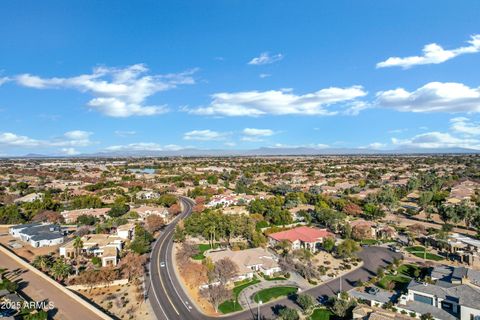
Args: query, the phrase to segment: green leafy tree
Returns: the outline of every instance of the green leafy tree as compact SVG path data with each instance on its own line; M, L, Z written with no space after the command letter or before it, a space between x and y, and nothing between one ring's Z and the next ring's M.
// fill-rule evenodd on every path
M294 308L285 307L279 311L279 318L282 320L296 320L300 319L297 310L293 309Z
M354 240L350 239L346 239L341 243L337 246L337 254L341 257L351 257L352 255L360 250L360 247L358 243Z
M305 313L309 311L315 305L315 301L311 295L307 294L300 294L296 296L296 301L300 307L304 310Z

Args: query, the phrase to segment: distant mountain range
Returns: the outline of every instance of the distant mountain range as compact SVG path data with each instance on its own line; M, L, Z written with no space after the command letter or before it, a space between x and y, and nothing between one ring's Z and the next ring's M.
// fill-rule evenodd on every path
M207 150L191 148L176 150L153 151L149 150L135 150L109 151L68 156L33 154L28 154L15 158L104 158L127 157L203 157L242 156L299 156L303 155L307 156L320 155L393 155L397 154L401 155L414 154L479 154L480 150L461 148L443 148L431 149L415 148L388 150L379 150L363 148L322 148L296 147L286 148L266 147L248 150L234 150L212 149Z

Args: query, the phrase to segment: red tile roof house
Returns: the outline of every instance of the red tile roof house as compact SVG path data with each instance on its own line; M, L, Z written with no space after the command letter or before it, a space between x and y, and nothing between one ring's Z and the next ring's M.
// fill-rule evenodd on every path
M283 240L289 241L292 245L292 250L297 250L303 248L307 249L313 253L317 252L320 248L322 243L325 238L334 237L334 234L330 232L326 229L322 229L304 226L303 226L281 232L273 233L269 235L268 234L270 246L274 246Z

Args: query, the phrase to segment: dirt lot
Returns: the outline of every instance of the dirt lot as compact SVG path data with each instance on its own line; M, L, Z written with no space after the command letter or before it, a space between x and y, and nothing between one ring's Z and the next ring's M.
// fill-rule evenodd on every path
M198 276L193 273L181 273L177 270L180 275L180 277L183 287L187 292L189 296L198 308L201 308L202 312L208 315L213 315L211 316L219 315L215 311L212 306L207 300L200 296L199 289L197 285L191 285L198 282ZM175 244L173 250L173 256L175 257L176 252L178 248L178 244ZM191 263L197 263L201 264L201 262L192 260ZM174 266L177 267L176 263L174 263Z
M394 214L389 214L383 219L386 221L393 221L404 227L418 223L423 224L427 228L431 228L440 229L443 222L437 215L432 215L433 221L440 223L440 224L426 222L422 221L418 221L404 217ZM476 236L476 231L457 228L453 228L453 232L467 234L472 236ZM417 215L416 217L420 219L426 219L424 215Z
M336 275L339 275L350 271L352 270L346 270L342 271L338 269L341 264L342 264L342 260L334 258L331 254L323 251L320 251L313 257L312 261L315 266L324 266L328 268L328 269L326 273L328 275L332 273Z
M138 292L136 286L129 284L123 285L111 286L103 288L95 288L91 290L78 290L79 293L99 305L106 310L114 314L121 319L136 319L149 320L154 318L154 315L149 306L143 299L137 300L137 296L143 297L143 290L142 286Z

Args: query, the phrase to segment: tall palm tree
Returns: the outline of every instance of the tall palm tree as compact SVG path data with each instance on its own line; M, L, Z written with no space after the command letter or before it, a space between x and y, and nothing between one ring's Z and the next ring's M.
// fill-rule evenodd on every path
M70 274L71 270L71 266L65 263L66 262L62 259L57 259L53 265L52 266L51 271L53 276L59 281L63 280Z
M75 250L75 257L77 258L80 254L80 253L83 248L84 244L82 240L79 236L75 237L75 238L73 242L73 246Z
M32 265L38 269L39 269L44 272L48 270L49 269L51 265L51 261L48 255L40 255L40 256L36 256L33 262L32 261Z

